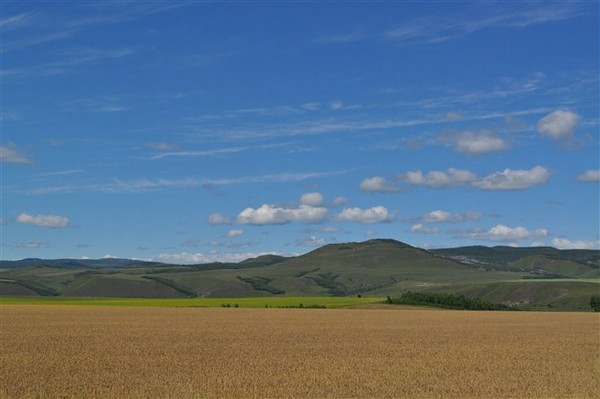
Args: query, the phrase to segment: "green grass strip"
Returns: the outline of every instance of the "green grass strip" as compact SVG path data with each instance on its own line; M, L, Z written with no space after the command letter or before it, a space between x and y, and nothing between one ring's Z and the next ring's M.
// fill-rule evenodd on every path
M173 298L166 299L156 298L80 298L58 297L5 297L0 297L0 305L73 305L96 306L131 306L154 307L221 307L228 304L234 308L236 304L242 308L289 307L297 307L301 304L305 307L316 307L337 308L356 305L378 303L384 302L386 298L374 297L359 298L355 297L273 297L251 298Z

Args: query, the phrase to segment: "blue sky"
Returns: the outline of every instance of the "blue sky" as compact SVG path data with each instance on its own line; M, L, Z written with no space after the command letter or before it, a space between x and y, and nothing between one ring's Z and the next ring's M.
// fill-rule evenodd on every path
M62 2L2 1L1 6L1 92L2 259L117 256L179 263L239 260L262 253L301 254L326 243L391 238L426 248L468 245L549 245L561 248L599 248L599 173L598 2Z

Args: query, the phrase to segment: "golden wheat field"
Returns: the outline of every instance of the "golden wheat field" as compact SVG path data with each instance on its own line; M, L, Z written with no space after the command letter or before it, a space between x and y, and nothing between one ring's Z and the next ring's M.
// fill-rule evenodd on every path
M359 398L395 397L484 398L508 397L515 398L591 398L600 396L600 364L599 315L590 313L469 312L454 311L365 309L277 309L159 308L4 305L1 309L1 356L0 393L2 398L40 397L109 398L163 397L168 398L238 397Z

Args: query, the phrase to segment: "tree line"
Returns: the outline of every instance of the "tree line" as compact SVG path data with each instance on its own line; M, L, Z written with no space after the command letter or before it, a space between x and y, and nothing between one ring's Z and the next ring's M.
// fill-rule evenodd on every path
M387 297L386 303L392 304L396 304L439 307L441 308L463 310L516 310L508 305L495 303L479 299L466 297L465 295L458 295L439 293L427 293L407 291L397 298Z

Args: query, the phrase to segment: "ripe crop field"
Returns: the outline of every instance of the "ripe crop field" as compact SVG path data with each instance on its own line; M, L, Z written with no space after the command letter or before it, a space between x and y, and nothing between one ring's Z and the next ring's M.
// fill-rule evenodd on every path
M32 305L1 305L0 310L0 398L41 397L132 398L141 397L344 397L492 398L503 397L536 398L592 398L600 396L600 365L599 314L590 313L480 312L376 309L310 309L174 308Z

